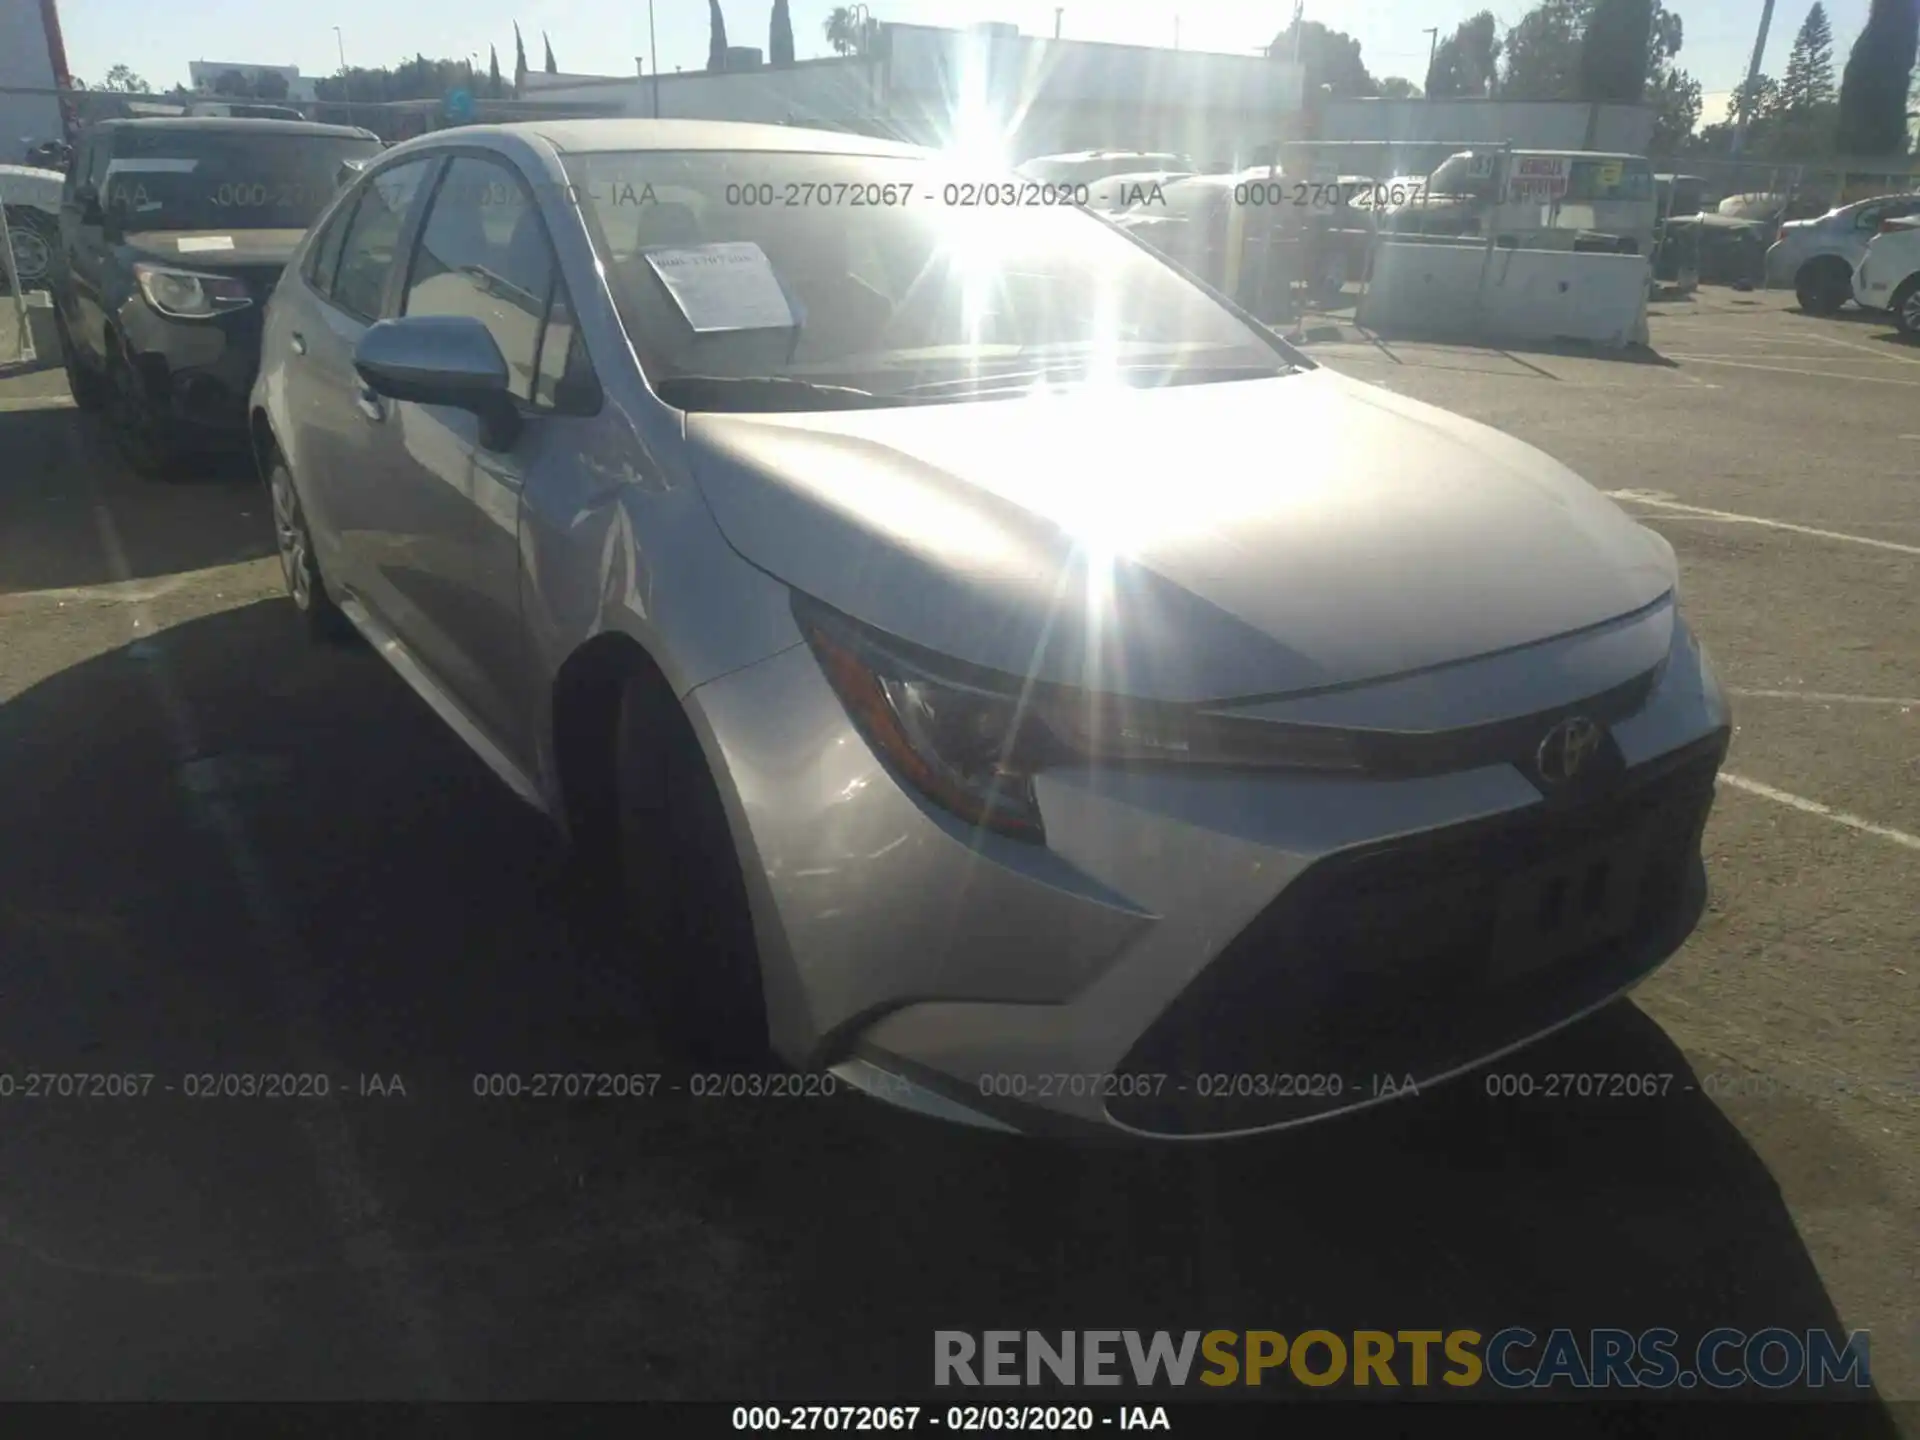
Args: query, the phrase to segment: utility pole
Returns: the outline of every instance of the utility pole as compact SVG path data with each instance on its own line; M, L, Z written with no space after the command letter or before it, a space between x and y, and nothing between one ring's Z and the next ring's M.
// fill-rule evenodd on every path
M1061 37L1062 18L1064 11L1063 7L1055 7L1055 18L1054 39L1058 41Z
M1292 63L1297 66L1301 63L1302 45L1304 0L1296 0L1293 18L1293 28L1294 34Z
M1774 6L1774 0L1763 0L1760 22L1743 93L1745 102L1742 115L1737 118L1730 153L1737 159L1743 146L1747 124L1745 109L1751 107L1762 64Z
M1437 45L1438 27L1430 27L1424 31L1430 36L1430 47L1429 64L1424 83L1424 87L1428 100L1432 99L1432 86L1435 60L1437 53Z
M347 108L347 124L352 125L354 117L351 105L350 83L347 64L344 52L344 43L341 27L334 25L339 56L342 96Z
M1177 14L1174 18L1174 36L1173 49L1177 51L1180 49L1180 18Z
M660 118L659 68L657 61L657 42L655 37L653 0L648 0L649 32L649 49L648 64L652 74L652 100L653 118Z

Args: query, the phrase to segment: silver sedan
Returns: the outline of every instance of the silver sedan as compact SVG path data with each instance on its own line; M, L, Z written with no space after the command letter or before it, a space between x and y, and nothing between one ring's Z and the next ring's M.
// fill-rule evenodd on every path
M269 305L252 422L292 598L315 636L358 632L516 793L551 816L628 902L632 966L677 1008L672 1028L697 1054L751 1067L761 1055L924 1111L991 1127L1195 1138L1295 1125L1397 1096L1508 1052L1609 1002L1677 949L1704 905L1700 839L1730 729L1726 700L1679 610L1673 549L1555 461L1503 434L1325 370L1107 224L921 150L837 133L687 122L589 121L467 128L402 144L376 159L309 234Z

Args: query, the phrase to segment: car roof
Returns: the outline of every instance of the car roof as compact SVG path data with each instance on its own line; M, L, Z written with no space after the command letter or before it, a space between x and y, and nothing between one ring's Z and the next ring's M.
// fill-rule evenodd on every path
M265 118L221 116L180 116L136 119L111 119L98 122L88 129L106 132L133 131L141 133L219 133L305 135L344 138L379 139L372 131L357 127Z
M461 143L464 139L489 137L537 137L563 153L650 151L770 151L923 158L936 153L923 147L847 132L773 124L691 120L602 118L596 119L528 121L501 125L462 126L455 130L437 131L408 143L406 149L419 150L422 141Z

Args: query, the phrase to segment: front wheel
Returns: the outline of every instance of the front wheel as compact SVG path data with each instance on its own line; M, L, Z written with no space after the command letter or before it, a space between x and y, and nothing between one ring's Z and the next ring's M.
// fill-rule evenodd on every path
M1920 338L1920 274L1906 280L1894 295L1891 307L1893 321L1900 332L1910 338Z
M675 705L637 681L629 683L620 701L616 738L616 791L619 807L618 846L621 887L635 964L644 968L650 989L670 1014L670 1034L693 1063L764 1069L771 1059L760 970L747 893L724 806L691 725Z
M110 401L110 387L106 378L88 366L77 350L74 340L57 303L53 309L56 336L61 347L64 370L76 408L84 412L102 411Z
M155 405L133 360L117 343L108 362L106 415L116 446L128 466L137 474L150 479L172 478L182 457L180 444L171 418Z

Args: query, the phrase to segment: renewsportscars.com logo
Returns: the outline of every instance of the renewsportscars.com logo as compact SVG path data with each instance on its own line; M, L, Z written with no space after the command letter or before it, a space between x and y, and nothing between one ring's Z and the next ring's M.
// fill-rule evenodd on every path
M1103 1386L1163 1387L1291 1385L1413 1388L1600 1389L1871 1388L1868 1331L1858 1329L1841 1339L1822 1331L1712 1329L1689 1347L1674 1330L1554 1329L1542 1335L1523 1327L1507 1327L1487 1336L1475 1330L1309 1330L1290 1335L1276 1331L935 1331L934 1382L940 1387Z

